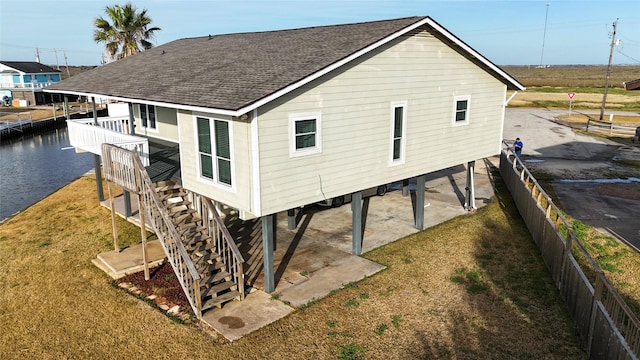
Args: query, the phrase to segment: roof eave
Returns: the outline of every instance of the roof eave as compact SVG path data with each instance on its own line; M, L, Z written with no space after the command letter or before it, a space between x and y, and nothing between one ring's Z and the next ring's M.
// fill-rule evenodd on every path
M245 112L234 110L214 108L181 104L146 100L123 97L103 94L66 90L56 90L44 88L43 91L49 93L83 96L90 98L95 97L100 97L112 100L158 106L182 110L217 114L237 117L243 115Z
M317 72L310 75L299 81L281 89L253 103L247 105L237 110L238 115L244 114L272 101L338 68L363 55L423 25L427 24L468 53L477 59L501 77L509 90L525 90L526 88L511 76L472 48L466 44L429 17L426 17L421 20L404 28L353 54Z
M431 18L427 18L428 24L449 40L477 59L505 80L504 82L509 90L525 90L526 88L511 76L465 43L447 30Z

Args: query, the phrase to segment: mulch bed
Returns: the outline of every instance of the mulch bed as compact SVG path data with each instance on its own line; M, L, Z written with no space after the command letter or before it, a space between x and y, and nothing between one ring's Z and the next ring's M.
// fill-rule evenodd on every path
M171 266L166 262L161 265L149 270L150 280L145 280L143 271L125 276L117 281L120 286L139 296L146 298L151 297L160 308L164 308L163 304L169 308L173 308L176 305L180 306L180 312L190 312L191 310L188 300Z

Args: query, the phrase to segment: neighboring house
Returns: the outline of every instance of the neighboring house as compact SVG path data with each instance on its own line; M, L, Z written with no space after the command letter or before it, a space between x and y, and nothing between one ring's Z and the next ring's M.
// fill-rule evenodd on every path
M42 90L45 87L61 80L61 71L37 62L15 61L0 61L0 97L6 96L11 100L21 100L26 101L27 105L38 105L52 102L52 95L47 96Z
M184 188L238 210L241 219L262 218L266 291L273 291L273 263L269 263L274 240L271 225L275 214L285 211L291 216L298 208L345 194L357 194L368 188L416 177L424 183L424 174L463 164L473 169L473 161L500 154L507 90L525 90L519 82L429 17L411 17L399 19L278 31L233 34L180 39L77 75L47 88L47 92L113 99L128 104L135 123L135 135L179 144L181 184ZM417 186L416 227L422 229L424 218L424 187ZM354 253L362 240L359 226L354 225ZM355 205L355 214L362 210Z
M637 80L634 80L626 82L623 83L625 90L640 90L640 79L635 79Z

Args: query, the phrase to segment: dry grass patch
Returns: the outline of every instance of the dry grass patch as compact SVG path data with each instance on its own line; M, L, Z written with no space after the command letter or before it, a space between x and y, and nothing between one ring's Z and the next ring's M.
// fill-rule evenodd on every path
M147 304L110 285L110 279L90 263L90 259L112 247L109 210L97 206L94 179L82 177L0 226L0 344L0 358L89 358L112 359L148 357L153 358L229 359L233 358L254 359L410 359L417 358L470 359L586 359L560 297L525 227L504 188L499 187L497 200L472 215L460 217L366 254L367 258L389 266L386 270L301 308L287 317L231 343L208 335L196 326L177 324ZM139 231L122 221L118 226L122 237L137 243Z
M535 66L502 66L503 69L512 75L527 87L538 86L552 86L557 87L561 86L574 88L579 87L586 87L603 88L606 80L607 69L607 65L566 65L562 66L551 66L547 68L539 68ZM637 79L640 72L640 65L613 65L611 69L609 85L614 88L623 88L622 84L631 80Z
M519 92L516 95L509 103L509 107L525 107L548 108L562 109L569 110L570 104L570 100L567 93L572 90L564 88L558 88L553 90L540 88L530 88L525 91ZM610 110L631 111L638 111L640 108L640 95L635 92L625 92L619 91L616 93L611 93L607 94L606 115L608 119ZM601 109L603 94L601 89L599 93L587 92L576 92L571 105L573 109L596 110ZM595 89L584 89L584 91L591 91ZM512 93L510 93L506 96L509 98Z
M597 116L585 114L577 113L573 113L570 115L561 115L556 118L561 121L566 123L575 124L586 125L589 119L596 119L597 121ZM640 125L640 116L625 116L615 115L613 118L613 123L617 125L627 125L632 126L638 124ZM610 117L606 116L606 121L608 121Z

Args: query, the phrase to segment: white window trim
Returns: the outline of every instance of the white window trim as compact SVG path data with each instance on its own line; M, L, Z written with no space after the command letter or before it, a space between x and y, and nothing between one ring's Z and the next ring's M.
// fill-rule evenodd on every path
M408 111L407 101L398 101L390 103L390 136L389 159L389 166L395 166L400 165L405 163L406 145L407 123L407 109ZM403 107L402 132L401 144L400 149L401 153L399 159L393 159L394 143L395 117L395 109L399 107Z
M229 120L202 115L193 115L194 137L194 148L196 156L196 172L198 181L222 189L232 192L236 192L236 186L235 167L234 160L235 158L233 142L233 123ZM231 185L220 182L218 178L218 168L216 150L214 127L214 121L222 121L228 123L231 167ZM211 137L212 160L213 180L201 175L201 164L199 146L199 139L197 119L199 118L208 119Z
M138 112L138 116L140 120L140 125L141 129L145 129L148 132L155 133L159 133L158 124L159 124L158 119L158 111L157 106L153 105L143 104L137 104ZM141 106L154 107L154 113L156 117L155 125L155 129L154 127L145 126L143 125L144 123L142 117ZM148 120L147 123L148 125Z
M471 95L462 95L460 96L455 96L454 99L453 104L452 125L455 126L464 126L469 124L470 113L471 109ZM467 108L465 114L465 120L463 121L456 121L457 105L458 101L463 101L466 100L467 102Z
M298 157L322 153L322 136L321 131L322 127L321 114L320 112L312 112L310 113L297 113L289 115L289 153L290 157ZM314 148L296 149L296 140L295 125L296 121L307 120L316 119L316 144Z

